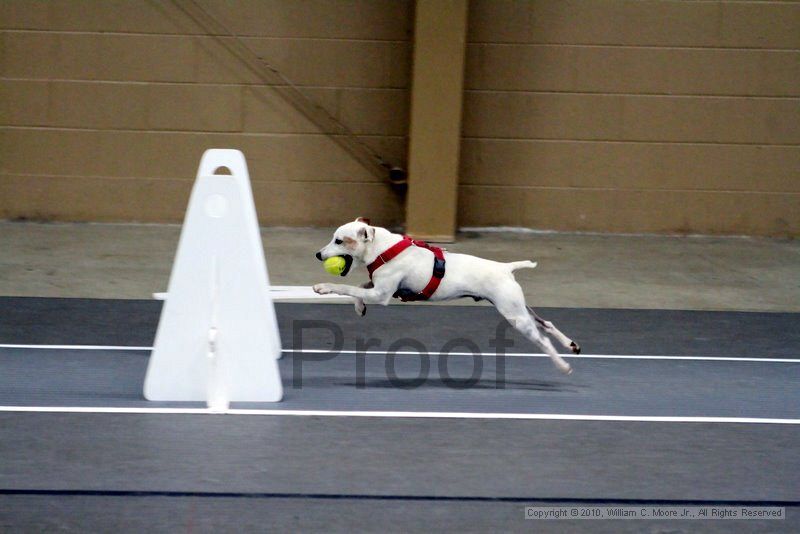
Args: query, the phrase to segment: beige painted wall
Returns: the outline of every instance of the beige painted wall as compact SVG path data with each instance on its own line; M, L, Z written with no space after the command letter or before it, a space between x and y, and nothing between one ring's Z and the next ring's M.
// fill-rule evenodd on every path
M461 226L507 225L566 230L800 235L800 2L625 0L471 0L463 114L458 220ZM202 150L211 146L241 148L248 157L260 218L267 225L332 225L358 214L388 225L404 221L403 205L384 181L368 172L326 135L225 53L215 38L204 34L167 0L0 0L0 216L71 220L180 221ZM244 40L392 162L406 165L413 0L205 0L201 2Z
M735 234L800 234L800 12L800 3L788 2L605 0L473 0L470 6L458 223L463 226L510 225L548 229L625 232L685 232Z
M366 170L335 142L226 52L215 37L206 34L168 0L0 0L0 217L69 220L181 221L202 150L211 147L240 148L248 159L259 216L267 225L333 225L345 218L368 214L389 224L403 221L402 202L383 180ZM276 0L204 0L199 3L290 79L393 163L405 162L413 5L403 0L296 1Z

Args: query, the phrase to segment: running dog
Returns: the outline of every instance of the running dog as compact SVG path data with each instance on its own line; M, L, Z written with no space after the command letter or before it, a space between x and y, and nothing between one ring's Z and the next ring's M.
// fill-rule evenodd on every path
M312 286L317 294L337 294L354 297L356 312L362 316L366 313L366 304L387 305L393 297L406 301L422 300L443 301L466 297L489 301L519 332L542 348L559 370L567 374L572 372L571 366L559 355L550 341L539 329L552 336L561 344L576 354L580 354L580 347L556 328L552 323L541 318L526 304L523 292L513 275L516 270L536 267L537 263L528 260L502 263L470 255L448 252L383 228L370 225L368 219L360 218L339 227L330 242L316 253L316 258L321 261L334 256L344 256L346 263L341 276L346 276L353 265L366 265L372 281L358 287L340 284L322 283Z

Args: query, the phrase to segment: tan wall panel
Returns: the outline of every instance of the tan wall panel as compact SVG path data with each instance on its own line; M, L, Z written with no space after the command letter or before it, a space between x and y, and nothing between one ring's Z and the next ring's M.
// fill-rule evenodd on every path
M290 103L293 97L291 88L276 88L260 86L244 86L242 90L243 108L242 121L243 119L242 129L246 132L260 132L267 131L281 133L320 133L320 129L315 122L302 113L298 112Z
M338 0L334 2L323 0L203 0L200 5L238 35L259 35L277 37L308 37L405 40L410 26L410 0ZM95 31L155 33L184 33L199 30L169 1L147 2L140 0L3 0L0 4L0 23L4 28L70 31Z
M49 120L49 88L47 83L37 82L30 83L24 82L13 83L0 80L0 123L6 125L14 125L33 124L38 125L47 124Z
M0 70L6 78L92 80L149 81L169 81L188 82L194 80L196 68L195 38L178 36L116 35L90 34L68 34L37 32L2 32L0 36L5 52Z
M469 89L618 93L771 96L800 96L800 52L729 49L699 49L534 45L473 45L468 46L466 80Z
M7 87L14 97L15 119L7 124L30 126L139 130L151 129L217 131L241 131L242 113L241 88L237 86L207 86L192 84L168 85L79 82L30 82L4 81L0 86ZM42 104L39 94L44 90L49 98L44 102L46 114L32 106Z
M241 35L265 35L275 37L310 37L395 40L406 40L411 26L410 12L414 9L411 0L348 0L332 2L325 0L302 0L298 1L272 0L238 0L234 2L227 0L205 0L200 3L211 13L217 15L224 24Z
M800 48L800 4L793 2L691 2L676 0L471 0L469 42L490 42L595 44L677 46L774 48Z
M235 148L243 151L248 161L251 177L255 181L316 181L375 182L389 189L384 180L371 174L345 152L327 135L250 135L160 132L145 132L20 129L0 129L0 168L3 173L60 176L138 177L147 178L194 179L201 155L208 148ZM383 153L401 162L404 158L405 142L403 138L384 138L377 140L366 138L365 142L373 144Z
M0 28L18 29L35 28L46 28L48 23L50 6L48 1L44 0L6 0L0 3Z
M361 216L368 216L377 224L388 226L399 224L403 219L402 205L394 193L382 183L356 183L352 184L329 182L322 183L278 182L273 184L256 181L253 186L260 221L266 225L289 226L338 226Z
M385 177L372 175L328 136L260 136L248 137L245 143L249 149L246 153L251 166L259 165L258 180L309 182L323 181L330 182L372 182L390 190ZM397 153L404 153L405 141L401 138L382 138L387 144L391 140ZM401 162L403 156L394 156L388 147L380 152ZM369 145L370 139L361 138ZM314 198L309 202L317 202Z
M144 222L182 222L188 202L193 180L157 179L115 179L92 177L65 177L0 175L0 218L27 218L49 220L94 221L109 221L130 220ZM252 182L259 219L262 224L295 226L322 225L333 226L354 218L360 214L367 214L387 225L397 224L402 219L402 211L392 192L381 184L368 184L267 182Z
M471 8L461 166L461 224L508 225L583 231L747 233L770 235L797 234L800 216L800 49L800 3L743 1L693 2L661 0L471 0Z
M0 81L0 88L11 99L8 103L8 107L13 110L13 116L3 123L18 126L27 126L148 129L147 96L148 87L144 85L98 84L14 81Z
M149 128L147 94L149 90L147 85L96 84L54 83L48 83L50 98L48 126L95 128L143 129Z
M407 132L408 110L408 93L404 90L382 90L339 88L335 89L314 89L306 88L301 92L356 134L372 135L405 136ZM243 119L245 132L317 132L321 131L317 124L296 111L281 95L285 90L262 87L243 87L244 108ZM337 127L330 125L325 130L333 132L340 131Z
M91 82L60 82L0 80L0 105L3 112L2 121L8 125L89 128L266 132L271 133L321 133L320 128L286 101L276 89L254 86L182 84L138 84ZM357 134L406 136L408 109L407 92L400 90L322 89L307 89L303 92ZM328 124L326 131L337 132L337 128Z
M147 99L148 121L151 129L208 131L209 132L238 132L242 130L242 89L237 86L210 86L194 84L185 85L149 85Z
M640 191L599 189L593 190L562 188L536 188L461 186L460 191L460 225L468 226L508 225L558 230L581 231L595 231L599 228L611 232L638 233L688 233L741 234L745 228L748 234L761 235L795 235L800 232L800 220L796 208L800 200L800 194L781 194L725 192Z
M207 134L191 134L136 132L125 132L37 129L15 129L0 129L0 152L4 156L0 161L4 173L13 174L68 176L91 176L125 178L168 178L192 179L196 173L199 160L205 148L211 147L230 148L243 148L241 141L233 136L215 136Z
M408 132L409 102L409 95L407 90L363 90L344 88L346 89L308 89L304 91L315 102L323 107L355 133L362 134L397 136L406 136Z
M537 227L568 217L563 209L556 208L569 205L572 216L569 225L580 231L600 227L612 232L631 232L741 234L743 228L756 235L790 235L800 232L800 219L795 208L800 200L799 194L786 194L666 191L662 192L616 190L586 191L556 189L545 191L528 190L521 218L522 226Z
M669 189L786 192L800 192L800 146L718 145L700 145L665 143L608 143L602 142L466 139L462 141L461 183L467 185L494 185L570 187L602 187L636 189Z
M507 226L518 227L522 226L520 214L523 208L523 196L520 188L460 185L458 192L458 227L464 227L485 226L489 227L498 226Z
M403 88L408 86L411 55L411 45L405 42L305 40L246 39L245 42L250 49L275 67L295 85L391 88ZM201 81L206 74L201 63L199 70Z
M674 97L619 95L593 95L468 92L466 96L463 135L469 137L651 141L792 144L800 143L800 99L757 99L710 97Z
M262 219L270 224L333 224L333 215L350 205L360 214L374 211L391 223L400 222L401 204L384 178L363 167L340 142L343 138L321 134L318 126L285 101L225 47L231 40L209 35L170 2L142 2L138 0L57 0L37 2L6 0L0 3L0 176L4 190L3 214L14 216L54 217L60 220L180 220L202 151L211 147L239 148L246 154L258 200L269 215ZM210 0L201 2L293 82L307 87L305 93L362 136L358 138L389 161L402 164L406 157L411 0L302 0Z
M247 38L240 41L251 51L245 54L250 58L254 55L263 59L266 64L276 69L294 85L353 87L396 88L407 86L410 64L410 46L403 42L359 41L337 41L314 39L265 39ZM232 39L223 38L193 37L197 53L196 80L200 82L218 82L231 79L237 80L241 83L282 83L281 77L270 76L268 67L264 78L264 70L247 62L231 61L229 48Z
M4 52L0 73L10 78L134 81L194 82L207 83L262 83L263 79L244 63L234 59L219 39L199 36L68 34L37 32L5 32L1 35ZM409 45L401 42L247 39L245 43L251 50L277 69L293 84L346 87L404 88L408 86L410 54ZM270 76L269 82L279 81Z
M181 26L176 26L175 20L182 20L180 13L169 1L157 2L146 2L127 0L3 0L0 4L0 27L19 30L114 32L171 33L182 32ZM196 28L195 23L190 26Z
M27 218L37 220L96 221L133 221L146 222L151 221L178 222L182 220L192 186L192 180L136 179L115 179L92 177L66 177L1 175L0 180L0 218Z

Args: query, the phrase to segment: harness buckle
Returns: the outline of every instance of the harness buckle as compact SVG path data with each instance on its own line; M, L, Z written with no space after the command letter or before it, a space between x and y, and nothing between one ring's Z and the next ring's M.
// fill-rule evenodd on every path
M436 257L434 260L433 273L433 277L440 279L444 277L445 273L445 262L444 258L440 258Z

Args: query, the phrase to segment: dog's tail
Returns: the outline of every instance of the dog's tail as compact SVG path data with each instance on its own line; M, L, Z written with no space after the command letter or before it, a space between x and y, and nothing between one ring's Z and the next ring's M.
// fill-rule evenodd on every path
M537 262L527 260L523 260L525 261L521 261L511 262L506 264L509 268L511 273L519 269L530 268L534 268L537 266Z

